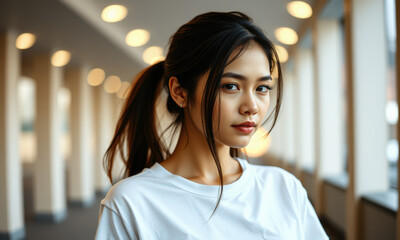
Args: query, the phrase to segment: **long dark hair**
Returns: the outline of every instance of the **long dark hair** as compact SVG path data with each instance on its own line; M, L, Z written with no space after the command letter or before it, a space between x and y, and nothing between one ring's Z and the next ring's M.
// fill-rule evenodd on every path
M176 77L181 85L188 93L188 104L193 103L193 96L200 76L209 71L208 77L202 97L202 120L204 134L217 167L220 179L220 192L215 211L221 199L223 190L223 178L221 166L216 149L212 123L214 106L220 87L220 81L225 67L243 52L250 42L254 41L263 48L268 58L271 72L277 71L275 82L277 93L275 108L265 121L273 120L270 130L274 127L280 110L282 95L282 83L281 68L278 55L272 43L265 35L262 30L253 23L252 19L240 12L210 12L198 16L179 28L177 32L171 37L169 50L165 60L149 67L140 73L135 82L124 106L116 128L115 134L104 158L104 165L111 182L113 163L119 153L126 166L124 177L135 175L145 168L151 167L154 163L163 161L170 153L158 134L156 121L155 104L157 97L164 88L168 92L167 107L168 112L174 116L174 120L171 126L181 126L183 132L185 128L184 117L184 108L179 107L173 100L168 91L168 82L171 77ZM232 157L238 157L239 149L230 148ZM227 61L236 48L240 50L233 59Z

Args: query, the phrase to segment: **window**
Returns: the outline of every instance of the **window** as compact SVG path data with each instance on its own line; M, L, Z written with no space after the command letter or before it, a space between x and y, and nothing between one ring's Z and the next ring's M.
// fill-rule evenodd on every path
M389 138L387 142L386 149L386 159L388 160L389 170L389 180L391 186L397 188L397 168L399 152L399 147L396 136L396 125L398 121L398 104L396 100L396 69L395 65L396 43L396 31L395 0L385 0L385 16L387 48L388 61L387 78L387 100L386 104L385 115L388 126L389 133L388 136Z

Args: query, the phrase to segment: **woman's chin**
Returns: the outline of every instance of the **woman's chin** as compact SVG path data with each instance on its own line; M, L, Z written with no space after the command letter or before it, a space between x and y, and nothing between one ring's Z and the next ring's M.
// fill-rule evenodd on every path
M244 141L246 142L242 141L244 142L234 143L230 144L229 146L232 148L243 148L247 147L250 141Z

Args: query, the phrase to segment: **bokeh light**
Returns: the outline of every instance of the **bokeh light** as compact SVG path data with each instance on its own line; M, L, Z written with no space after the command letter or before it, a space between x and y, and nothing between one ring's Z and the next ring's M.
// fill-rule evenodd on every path
M71 53L67 51L63 50L59 50L54 53L51 59L51 61L52 65L56 67L60 67L64 66L68 64L71 58Z
M134 47L142 46L146 44L149 40L150 38L150 34L147 30L143 29L136 29L131 31L126 35L126 36L125 40L127 45Z
M102 19L106 22L117 22L123 20L127 15L128 11L126 7L122 5L110 5L106 7L105 7L102 12L101 15Z
M396 101L388 101L386 104L385 111L386 119L389 124L393 125L397 124L398 120L398 113L399 115L398 109L398 105Z
M157 46L152 46L148 48L143 52L143 56L142 57L144 62L148 64L152 64L158 61L159 61L164 58L163 55L163 50L161 47Z
M298 42L298 37L297 33L292 29L287 27L282 27L275 30L275 36L277 39L279 41L284 44L288 45L292 45Z
M119 77L114 75L112 75L107 78L104 83L104 90L108 93L115 93L119 91L121 86L121 81Z
M301 1L293 1L287 4L287 11L293 16L297 18L304 19L311 17L313 12L311 7L308 3Z
M105 78L105 73L103 69L99 68L94 68L88 73L87 80L88 84L92 86L97 86L103 83L103 82Z
M386 154L387 158L390 163L397 163L399 156L399 145L397 140L396 139L392 139L388 141L386 148Z
M27 49L31 47L35 44L36 40L36 36L34 34L30 33L22 33L17 37L16 42L15 44L18 49Z

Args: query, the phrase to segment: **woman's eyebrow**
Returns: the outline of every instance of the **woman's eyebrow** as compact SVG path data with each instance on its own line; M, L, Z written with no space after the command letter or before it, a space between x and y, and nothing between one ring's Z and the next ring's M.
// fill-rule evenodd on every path
M246 80L248 79L244 76L236 73L231 72L227 72L222 75L222 78L226 77L230 78L234 78L240 80ZM272 80L272 77L269 75L265 76L264 76L257 79L257 81L265 81Z

